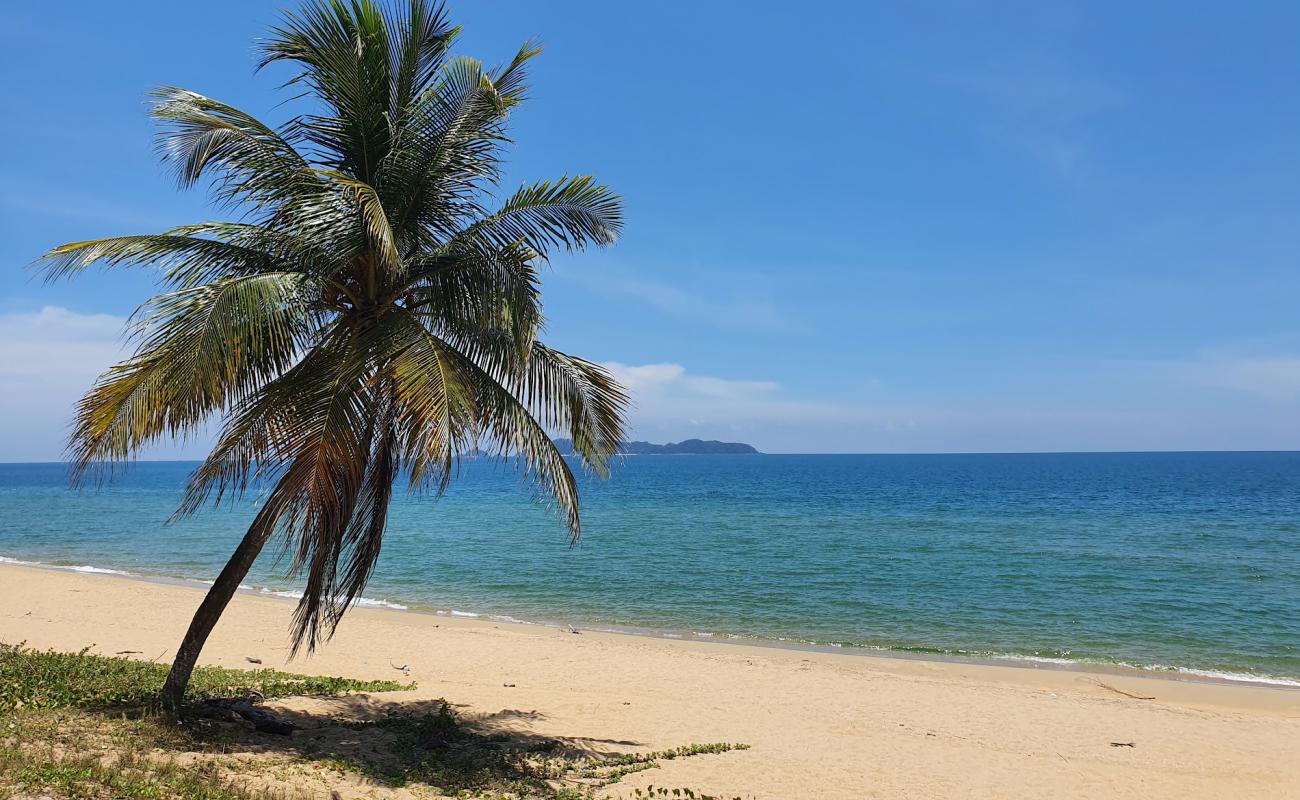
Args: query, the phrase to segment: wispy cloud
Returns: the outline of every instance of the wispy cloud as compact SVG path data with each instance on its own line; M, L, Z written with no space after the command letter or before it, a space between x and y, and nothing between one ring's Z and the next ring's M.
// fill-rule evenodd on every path
M37 183L19 181L0 175L0 207L24 215L40 217L55 217L124 227L131 232L141 231L148 232L163 230L174 226L176 222L163 215L132 208L102 197L57 189Z
M978 73L949 76L945 82L981 97L1003 113L1052 125L1066 126L1121 106L1125 96L1113 88L1094 80L1041 71L1036 67L1026 65L1022 70Z
M1076 178L1083 174L1089 150L1091 124L1097 117L1124 107L1126 96L1115 88L1089 78L1071 74L1057 66L1029 61L1014 67L941 76L939 83L957 91L965 100L961 105L975 104L982 113L972 117L982 134L1010 148L1024 152L1048 166L1063 177Z
M1276 352L1263 352L1228 347L1206 349L1187 359L1158 362L1153 365L1155 372L1177 382L1203 388L1219 389L1263 398L1289 400L1300 399L1300 354Z
M665 314L721 327L740 328L786 329L792 324L771 299L758 295L737 294L725 297L717 297L664 282L648 279L627 269L606 264L580 270L556 269L557 277L573 281L596 293L630 297Z

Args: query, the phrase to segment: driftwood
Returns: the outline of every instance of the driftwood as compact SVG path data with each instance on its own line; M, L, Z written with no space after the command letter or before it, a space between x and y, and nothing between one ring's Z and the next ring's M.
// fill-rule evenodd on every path
M249 726L256 731L280 735L289 735L298 728L295 724L280 719L269 712L254 706L251 698L220 698L205 700L201 707L205 715L236 722Z
M1094 681L1100 687L1116 693L1133 699L1144 700L1152 700L1157 699L1153 696L1146 696L1134 694L1109 685L1100 681Z
M1112 741L1109 746L1116 747L1120 747L1135 748L1135 742L1116 742Z

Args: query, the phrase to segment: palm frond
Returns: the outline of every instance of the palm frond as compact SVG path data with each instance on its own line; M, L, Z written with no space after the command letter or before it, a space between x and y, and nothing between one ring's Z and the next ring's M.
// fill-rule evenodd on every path
M481 333L505 331L519 359L525 358L544 322L539 277L533 265L535 254L521 246L508 246L495 251L478 251L466 248L446 251L413 265L409 273L412 284L408 290L407 308L418 315L436 330L457 337L474 338Z
M79 405L70 450L77 480L93 465L124 461L142 445L164 436L177 436L196 429L213 412L233 405L287 368L312 329L312 319L307 309L311 287L303 275L295 273L269 273L225 279L203 286L160 295L144 307L134 326L141 343L136 356L108 371Z
M321 188L308 161L295 150L292 142L246 113L223 103L185 89L165 86L152 91L152 115L160 124L157 145L165 163L173 168L182 187L188 188L210 174L215 178L215 197L227 204L247 202L258 208L277 205L290 198L319 194Z
M608 187L596 184L591 176L565 177L555 181L543 181L520 189L494 214L472 225L457 238L497 248L521 242L544 257L552 248L583 249L588 242L604 246L613 245L621 231L623 220L621 200Z
M383 168L384 201L393 209L397 225L413 242L432 244L423 232L446 238L458 231L460 221L485 215L480 195L500 178L500 149L507 140L504 126L510 111L525 99L526 63L541 51L530 41L501 70L489 71L476 59L462 57L451 60L440 70L436 84L411 108L399 142L393 147Z
M624 420L631 398L609 371L602 366L534 342L525 375L518 381L516 393L541 421L550 428L566 432L573 442L574 449L589 467L603 477L608 476L608 459L617 452L619 444L626 439Z
M405 343L394 373L398 376L397 417L418 430L434 432L438 425L457 426L462 415L472 424L470 431L478 445L495 449L496 454L516 458L525 479L538 494L560 506L574 542L581 536L577 481L548 433L522 401L486 369L452 343L433 334L413 316L399 310L392 315L391 340ZM448 446L455 446L460 431L454 428L437 444L439 456L445 460Z
M328 166L354 175L360 181L373 184L392 139L388 116L390 108L392 55L390 33L381 8L372 0L311 0L298 12L285 12L283 22L263 44L259 68L282 60L296 64L302 71L290 82L305 85L327 106L328 113L310 117L303 131L307 139L321 151Z
M329 177L348 192L354 201L359 219L368 237L372 249L385 269L392 275L400 272L402 259L399 250L399 245L382 202L375 189L370 185L339 172L328 172Z
M78 275L97 263L114 266L157 267L164 282L179 286L197 285L206 281L285 268L285 261L278 255L259 248L190 235L190 229L178 229L164 234L114 237L68 243L55 248L36 261L48 282Z
M449 23L443 2L430 3L425 0L410 0L405 12L395 11L389 26L389 51L392 62L389 70L391 79L389 116L391 124L398 129L404 128L409 109L427 89L445 60L450 47L462 29Z
M556 504L565 519L573 544L582 537L578 487L572 471L547 431L516 396L470 358L451 347L446 347L442 354L462 380L473 386L480 442L501 455L513 457L524 478L539 496Z

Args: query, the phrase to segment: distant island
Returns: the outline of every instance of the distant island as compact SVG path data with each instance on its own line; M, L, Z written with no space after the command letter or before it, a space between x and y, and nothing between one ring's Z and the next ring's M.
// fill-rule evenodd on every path
M711 440L689 439L678 443L656 444L643 441L622 442L617 452L626 455L733 454L760 454L758 450L749 444ZM563 455L574 455L572 439L558 438L553 441Z

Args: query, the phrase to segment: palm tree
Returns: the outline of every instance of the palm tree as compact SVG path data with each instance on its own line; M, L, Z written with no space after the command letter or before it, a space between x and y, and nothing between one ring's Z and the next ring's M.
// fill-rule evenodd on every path
M222 207L241 211L238 221L195 224L161 233L68 243L43 256L49 279L77 274L93 264L153 266L167 290L143 304L129 323L135 355L108 370L78 405L70 446L74 482L130 459L147 443L194 432L215 416L222 421L213 450L191 476L178 516L241 496L253 485L269 490L264 503L192 620L162 691L165 704L179 707L199 652L242 579L269 539L282 536L292 575L305 576L305 592L294 613L293 653L328 639L376 567L394 483L405 478L411 491L441 492L453 476L459 454L477 446L513 460L536 491L563 511L573 541L581 534L576 478L549 435L564 432L587 467L601 475L622 436L627 394L601 366L547 347L537 338L543 322L537 269L552 250L614 243L622 224L621 200L585 175L523 186L490 211L501 174L508 115L525 97L525 67L540 49L530 42L497 70L448 52L457 35L440 4L413 0L404 8L382 8L373 0L315 0L285 18L261 46L261 67L283 61L297 69L289 83L314 105L275 129L236 108L184 89L163 86L152 94L161 154L185 188L205 181Z

